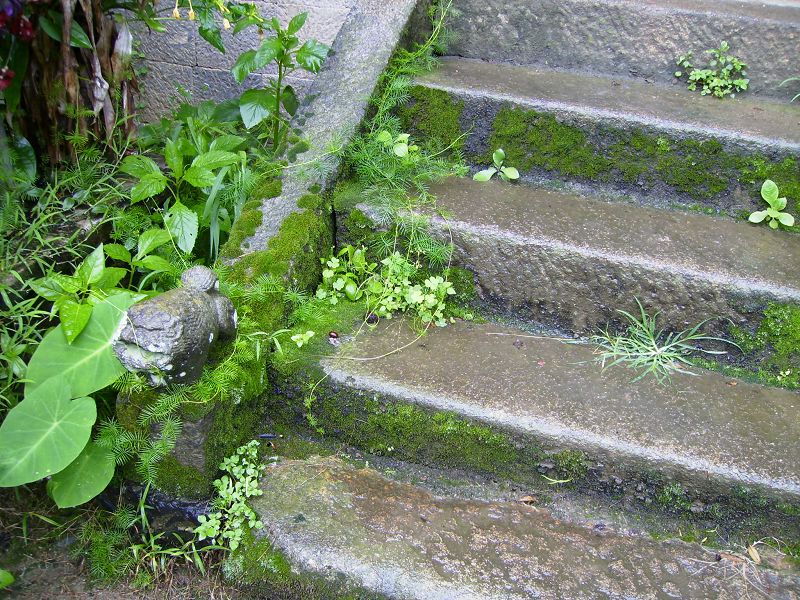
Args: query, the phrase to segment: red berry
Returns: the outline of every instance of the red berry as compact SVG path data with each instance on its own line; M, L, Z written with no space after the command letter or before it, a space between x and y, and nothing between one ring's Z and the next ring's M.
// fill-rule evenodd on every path
M27 17L20 15L12 23L10 29L11 33L18 37L22 42L30 42L34 39L35 35L33 26L31 22Z
M11 84L15 75L15 72L7 67L3 67L5 68L0 69L0 91L7 89Z

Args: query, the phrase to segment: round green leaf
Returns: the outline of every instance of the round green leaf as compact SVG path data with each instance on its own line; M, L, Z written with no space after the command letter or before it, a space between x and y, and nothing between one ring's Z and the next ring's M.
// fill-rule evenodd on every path
M793 226L795 221L794 217L788 213L779 213L778 219L780 223L786 226Z
M264 90L258 89L252 89L243 93L240 100L240 113L245 127L249 129L257 125L266 118L270 116L275 106L275 95Z
M86 396L109 385L126 371L115 355L111 346L115 334L128 307L134 302L135 296L127 293L120 293L110 297L95 307L89 322L80 335L70 346L61 327L56 327L48 333L39 345L31 358L26 376L29 380L25 387L26 397L50 379L55 378L67 385L75 396Z
M507 179L511 180L515 180L519 179L519 173L517 169L513 167L502 167L501 171Z
M748 220L753 223L761 223L767 216L767 211L766 210L762 211L757 211L750 214Z
M199 227L198 215L180 202L176 201L170 208L164 218L165 224L170 232L173 236L178 247L185 252L191 252L194 247L197 238Z
M89 440L92 427L96 419L96 407L93 398L83 397L72 401L69 384L64 378L52 378L32 392L8 413L0 429L0 487L11 487L33 482L63 470L79 455Z
M486 182L490 180L495 173L497 173L497 169L491 167L491 168L480 171L473 176L473 180L480 182Z
M115 465L113 456L109 451L93 442L89 442L78 457L64 469L53 476L47 484L47 491L59 508L68 508L80 505L92 499L102 492L110 482L114 475Z
M12 574L8 571L0 568L0 590L7 588L14 583L15 579Z
M771 205L774 201L778 199L779 192L778 187L772 180L767 180L762 184L761 192L762 198L766 201Z
M502 148L496 149L493 154L493 161L496 167L500 168L504 161L506 157L504 150Z

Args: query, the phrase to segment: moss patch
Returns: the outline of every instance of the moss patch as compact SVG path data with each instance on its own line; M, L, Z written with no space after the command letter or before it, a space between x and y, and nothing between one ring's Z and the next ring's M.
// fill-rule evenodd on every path
M245 240L254 235L263 220L263 214L261 210L262 200L258 199L245 203L239 217L233 225L226 242L220 249L220 257L224 259L230 259L238 257L245 251L242 247ZM275 180L264 186L260 191L259 196L264 199L277 198L281 193L281 180Z
M417 133L418 141L433 152L440 152L452 144L453 151L459 151L463 148L464 140L458 138L463 134L460 122L464 107L464 101L455 99L445 91L419 86L415 86L410 90L411 100L406 106L400 108L398 112L406 130L412 130Z
M166 456L158 465L158 470L156 480L156 488L168 494L180 498L207 498L213 491L212 483L214 477L194 467L183 464L172 456ZM216 474L216 468L212 473Z

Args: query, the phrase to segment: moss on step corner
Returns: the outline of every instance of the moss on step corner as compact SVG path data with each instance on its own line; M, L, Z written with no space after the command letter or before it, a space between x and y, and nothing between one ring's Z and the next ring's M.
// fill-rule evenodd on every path
M404 129L415 132L419 143L425 144L432 152L439 152L453 144L452 151L462 151L464 144L460 122L464 108L464 101L455 99L445 91L419 86L413 86L410 92L410 102L399 109L399 115L404 125Z

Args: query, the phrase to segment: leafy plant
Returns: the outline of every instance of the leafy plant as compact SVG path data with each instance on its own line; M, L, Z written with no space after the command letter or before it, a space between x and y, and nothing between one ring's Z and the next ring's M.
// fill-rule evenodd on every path
M782 81L779 87L781 87L787 84L798 82L800 82L800 76L796 76L796 77L787 78L786 80ZM794 95L790 101L791 102L793 102L799 98L800 98L800 92L798 92L795 96Z
M659 313L649 316L637 298L640 313L638 317L626 311L617 310L628 322L628 327L624 334L611 334L607 328L597 335L591 337L590 342L596 345L596 361L604 368L621 365L640 372L633 380L633 383L651 375L660 384L667 383L672 375L676 373L696 375L687 368L694 366L690 356L697 352L709 355L727 354L725 351L708 350L697 345L698 342L713 341L736 345L728 340L704 335L700 331L706 320L680 332L668 332L664 329L657 329L657 320Z
M13 575L9 571L4 569L0 569L0 590L6 589L14 583L15 579Z
M786 212L781 212L786 208L787 200L785 197L779 197L779 190L777 185L771 180L766 180L761 187L761 193L762 199L770 206L766 210L760 211L756 211L750 214L748 220L753 223L760 223L766 220L769 226L773 229L778 229L779 225L783 225L789 227L794 225L795 220L793 216Z
M224 459L219 469L227 473L213 483L218 493L212 504L214 512L199 517L200 524L195 530L199 540L211 539L220 546L225 546L234 551L240 544L244 531L244 527L259 529L263 526L257 515L247 503L248 498L259 496L264 493L259 487L259 480L265 468L259 458L259 443L254 440L236 450L235 454Z
M506 155L501 147L493 152L493 160L494 166L476 173L473 177L474 181L485 182L490 180L497 172L503 181L513 181L519 179L519 173L517 168L504 166Z
M246 128L250 129L266 122L267 128L273 151L277 152L285 140L289 129L289 121L296 113L299 103L293 87L285 83L286 78L299 68L312 73L318 73L329 51L329 47L311 38L301 45L297 35L307 20L307 13L300 13L292 18L285 29L281 27L277 18L260 22L259 26L271 31L273 35L264 39L257 50L248 50L239 56L232 70L235 79L240 84L252 73L274 63L277 70L277 76L270 79L269 85L264 89L254 89L244 92L240 99L240 111L242 120Z
M706 50L706 54L710 54L710 60L706 68L694 68L692 51L682 55L676 59L677 66L681 69L673 73L677 79L687 75L688 89L695 91L700 87L701 95L712 95L718 98L729 96L734 97L737 92L748 90L749 81L746 77L747 65L735 56L729 53L730 47L726 41L722 41L719 48Z

